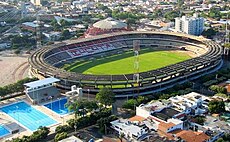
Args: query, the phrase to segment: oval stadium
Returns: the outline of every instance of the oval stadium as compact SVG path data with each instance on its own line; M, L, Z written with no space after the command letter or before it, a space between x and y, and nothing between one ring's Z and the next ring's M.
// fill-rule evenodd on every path
M200 37L178 33L168 32L157 32L125 31L127 32L122 32L100 35L88 38L64 41L60 43L47 46L44 47L31 54L29 58L30 70L30 75L41 79L47 77L54 77L61 80L57 85L62 88L69 88L73 85L83 88L83 92L91 91L90 93L95 94L103 87L108 87L112 88L117 97L121 97L139 95L145 95L160 91L171 87L176 84L181 83L198 78L208 73L218 70L223 65L222 56L222 47L213 41ZM139 41L140 53L134 57L133 45L135 41ZM135 62L139 64L137 69ZM136 80L137 74L139 79L137 84L137 78Z

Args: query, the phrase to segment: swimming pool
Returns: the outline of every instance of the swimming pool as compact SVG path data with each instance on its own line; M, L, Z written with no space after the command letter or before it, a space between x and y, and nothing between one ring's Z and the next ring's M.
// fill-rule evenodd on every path
M0 125L0 137L6 136L6 135L10 134L10 131L5 128L4 126Z
M57 123L57 122L45 114L37 110L31 106L24 102L20 102L16 103L2 107L0 110L4 112L10 116L18 122L30 130L33 131L37 130L40 126L49 126Z
M46 107L59 114L60 115L64 115L69 113L70 111L67 109L69 108L64 105L67 103L67 98L63 98L65 99L62 99L50 102L50 103L43 105Z

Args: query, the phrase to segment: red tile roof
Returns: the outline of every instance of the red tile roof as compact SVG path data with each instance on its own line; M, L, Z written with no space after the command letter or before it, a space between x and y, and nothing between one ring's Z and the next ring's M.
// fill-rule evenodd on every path
M145 120L145 118L140 116L137 116L137 115L128 119L130 120L128 121L137 121L141 122L141 121Z
M208 137L205 133L201 132L197 132L190 130L176 130L178 131L174 131L173 134L174 134L178 137L179 137L187 142L203 142L209 139L209 135Z
M163 132L167 132L168 129L174 126L175 126L175 124L171 122L170 123L160 122L159 126L158 124L158 129Z

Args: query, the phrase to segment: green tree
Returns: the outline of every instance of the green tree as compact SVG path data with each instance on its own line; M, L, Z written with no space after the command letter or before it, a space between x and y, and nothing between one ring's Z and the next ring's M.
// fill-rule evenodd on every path
M18 49L13 52L16 54L20 54L21 51Z
M60 132L62 133L57 133L55 136L55 140L54 138L55 142L57 142L63 139L67 138L67 136L68 136L66 132Z
M60 23L62 27L67 27L74 24L74 22L70 22L63 19L62 20L61 18Z
M201 116L197 116L197 118L196 116L194 120L195 122L196 123L197 123L201 125L203 125L205 121L205 117Z
M130 25L135 24L136 23L136 19L132 18L127 18L126 21L127 24Z
M209 11L208 15L209 15L210 18L219 19L221 18L221 14L219 10L218 11L216 7L212 7Z
M86 113L91 112L94 110L98 109L98 106L96 102L95 101L81 100L75 100L75 101L69 104L67 104L68 108L70 111L74 111L75 113L75 118L79 117L77 116L82 116L84 117Z
M120 133L118 138L119 138L120 141L123 142L123 137L124 139L125 135L124 133Z
M202 34L204 36L208 38L212 38L215 34L216 36L217 31L212 28L210 28L208 29L203 31Z
M224 138L220 138L215 142L226 142L222 139Z
M111 125L111 123L110 122L115 120L118 118L114 115L112 115L108 117L101 118L98 120L97 121L97 125L99 126L100 132L105 133L105 128L106 130L105 126L106 124L106 127L110 127Z
M224 46L226 48L230 48L230 43L225 43Z
M209 102L208 105L209 111L212 113L220 113L225 112L225 105L223 101L213 100Z
M62 28L61 27L57 22L55 19L53 19L50 24L52 25L54 30L57 31L58 31Z
M226 141L230 141L230 134L229 133L225 133L223 137L223 140Z
M172 21L177 17L179 17L179 11L169 11L165 13L164 16L166 19L167 20Z
M83 16L82 19L84 22L90 22L91 18L88 16Z
M115 101L115 95L110 88L105 87L101 89L100 89L99 93L96 94L96 100L100 103L106 106L112 105Z
M69 30L63 30L61 34L61 40L69 39L71 36L71 32L70 34Z
M209 89L217 93L226 93L226 91L227 91L225 87L219 86L217 85L213 85L209 87Z
M125 102L122 107L126 109L130 109L134 110L134 107L138 105L137 101L135 100L137 99L130 99L126 101Z

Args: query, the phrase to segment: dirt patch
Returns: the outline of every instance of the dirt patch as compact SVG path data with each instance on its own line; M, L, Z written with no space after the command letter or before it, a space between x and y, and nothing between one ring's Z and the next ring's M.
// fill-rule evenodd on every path
M0 86L4 86L13 83L26 77L28 77L28 67L29 69L28 62L28 58L27 56L23 57L13 56L15 57L9 56L0 56L0 68L1 66L0 73Z

